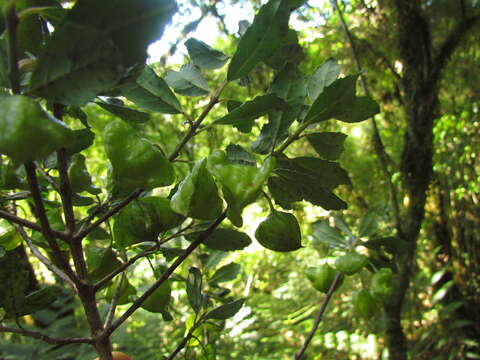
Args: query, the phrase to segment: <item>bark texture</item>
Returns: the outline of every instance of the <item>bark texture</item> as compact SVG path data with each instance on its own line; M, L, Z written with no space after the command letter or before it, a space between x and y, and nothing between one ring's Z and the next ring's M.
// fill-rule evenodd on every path
M397 28L397 43L399 56L403 66L402 83L406 122L406 129L400 167L403 181L404 192L410 201L403 212L402 223L399 229L398 237L410 243L408 251L396 259L399 272L399 279L392 297L385 306L386 320L386 344L389 350L389 360L407 360L407 341L401 325L401 315L406 292L415 269L415 258L417 243L425 214L424 210L428 188L432 178L433 136L434 122L438 115L439 87L444 69L454 51L458 48L462 40L478 22L479 16L460 17L450 34L437 49L433 48L430 31L430 27L419 0L392 0Z

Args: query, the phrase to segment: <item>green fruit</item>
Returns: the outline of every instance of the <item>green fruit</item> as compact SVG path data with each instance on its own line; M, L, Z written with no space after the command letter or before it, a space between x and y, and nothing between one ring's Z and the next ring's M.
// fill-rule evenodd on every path
M335 268L339 271L347 275L352 275L361 270L367 263L368 259L366 256L354 252L352 253L348 253L344 255L337 257L335 263Z
M144 302L141 307L146 310L151 312L158 313L163 313L166 309L168 305L171 295L171 289L170 282L166 281L155 290Z
M255 236L258 242L263 246L268 249L281 252L287 252L296 250L301 248L301 234L298 222L294 215L289 213L272 210L268 217L261 223L260 223L255 232Z
M184 218L180 215L172 211L169 199L158 197L146 197L133 201L116 215L113 230L115 242L119 247L124 248L137 243L149 241L155 241L160 233L177 226L183 222Z
M336 273L336 271L329 266L325 264L318 267L311 267L307 268L306 273L307 278L310 280L314 288L319 291L324 293L328 292L334 280Z
M44 111L36 101L26 96L18 95L3 98L0 102L0 154L6 154L16 162L19 163L43 159L51 153L70 144L74 138L73 132L64 124Z
M352 293L352 302L358 314L362 317L366 319L370 319L377 312L380 307L380 305L368 290L364 289L357 292Z
M393 291L393 284L394 276L390 268L382 268L373 275L370 289L372 293L382 299L386 299L386 298L390 297Z

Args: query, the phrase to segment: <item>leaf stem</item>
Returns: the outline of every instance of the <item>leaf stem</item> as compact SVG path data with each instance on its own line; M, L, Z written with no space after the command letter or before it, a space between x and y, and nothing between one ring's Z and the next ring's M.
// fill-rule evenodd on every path
M78 232L74 235L72 240L73 242L80 241L96 228L102 224L106 221L111 217L120 211L123 207L127 206L130 202L136 199L144 190L140 189L135 191L128 196L119 203L113 207L103 215L99 217L99 219Z
M131 316L157 288L161 286L173 273L194 250L211 234L226 217L226 209L200 236L187 247L184 251L153 285L130 306L109 328L105 329L104 336L108 336L113 332Z
M219 102L219 97L222 92L228 83L226 79L216 90L211 96L209 103L206 106L195 122L191 125L188 131L172 153L169 157L168 156L169 161L173 161L180 153L184 147L188 142L196 133L196 131L206 117L214 106Z

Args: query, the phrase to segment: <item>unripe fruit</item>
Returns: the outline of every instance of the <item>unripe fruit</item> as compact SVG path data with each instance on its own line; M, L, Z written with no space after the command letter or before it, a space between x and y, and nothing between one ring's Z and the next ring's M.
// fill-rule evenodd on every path
M362 269L366 264L369 259L365 256L354 252L352 253L348 253L342 256L338 257L335 262L335 268L339 271L347 275L352 275Z
M258 242L263 246L268 249L281 252L287 252L296 250L301 248L301 234L299 225L294 215L289 213L272 210L268 217L261 223L260 223L255 232L255 236Z
M393 291L393 274L391 268L382 268L373 275L371 283L371 293L383 299L389 298Z
M307 278L310 280L314 288L320 292L327 293L335 277L336 271L327 265L323 265L318 267L311 267L307 268L306 273Z
M376 300L371 294L368 290L364 289L362 291L356 292L352 295L352 301L355 308L358 314L362 317L366 319L370 319L378 310L380 306Z

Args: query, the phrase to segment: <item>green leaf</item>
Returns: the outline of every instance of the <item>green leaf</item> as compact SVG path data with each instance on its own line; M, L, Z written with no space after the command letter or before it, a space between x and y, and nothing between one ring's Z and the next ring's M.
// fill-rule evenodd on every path
M279 70L287 63L291 63L297 65L302 59L303 55L303 51L302 47L298 43L298 36L296 31L289 28L287 33L282 40L282 45L275 50L272 54L264 59L263 60L266 65L274 69Z
M317 97L306 116L305 121L313 123L328 120L345 111L345 109L353 103L355 99L355 87L358 76L356 75L352 75L337 80L324 89L324 91Z
M95 135L91 130L87 129L80 129L78 130L73 130L74 141L67 146L66 151L69 156L80 152L86 149L92 145L94 141Z
M291 182L288 178L284 178L277 176L271 176L268 180L268 187L270 192L276 203L280 205L283 209L292 209L292 203L303 200L303 195L302 190L294 186L291 186Z
M240 299L225 304L218 307L209 312L206 316L205 319L211 319L224 320L234 316L241 308L243 305L245 301L245 299Z
M349 238L354 238L354 237L349 227L346 223L342 216L335 214L333 217L335 221L335 226L343 232L349 236Z
M368 211L368 212L364 214L360 222L359 228L358 231L359 237L366 237L370 236L376 232L377 230L378 224L376 220L376 214L372 211Z
M238 125L258 118L265 115L270 111L277 109L281 109L287 107L284 101L273 94L268 94L261 96L256 96L253 100L246 102L239 106L229 113L221 118L215 121L216 124L231 125Z
M290 159L286 157L279 157L277 160L277 168L273 171L280 179L274 180L269 180L269 188L271 193L274 198L282 207L286 200L286 195L281 192L288 191L289 196L287 198L291 198L297 201L303 199L315 205L319 205L328 210L339 210L347 207L345 203L330 191L342 184L350 184L350 180L346 171L336 163L315 158L303 157ZM292 204L287 204L287 210ZM271 186L272 183L276 185Z
M282 0L270 0L267 4L263 5L254 19L253 23L247 28L238 45L237 50L232 59L229 65L227 76L228 81L235 80L244 77L261 61L265 59L274 51L282 45L282 41L288 33L288 23L290 15L290 10L286 1Z
M373 100L371 98L362 96L355 98L353 102L342 111L334 116L338 120L350 123L359 122L367 119L371 117L380 112L379 105Z
M110 286L109 286L105 295L105 298L108 303L111 303L117 289L119 280L122 281L121 284L119 297L117 303L119 305L123 305L129 303L133 301L132 297L136 295L137 291L129 282L127 278L122 279L120 276L117 280L112 282Z
M14 249L18 247L22 243L22 239L16 230L14 226L10 224L6 219L0 219L0 245L4 250L9 251Z
M25 297L29 282L28 264L25 263L25 257L20 256L17 252L11 251L7 251L5 255L0 258L0 308L4 309L7 317L12 318L16 317L24 309L25 303Z
M72 197L72 205L80 207L89 206L95 203L94 199L90 198L91 197L84 196L77 194L73 194Z
M339 233L337 229L334 228L329 225L328 221L324 220L320 220L312 224L312 233L314 240L327 245L331 247L338 248L348 248L348 243L344 237Z
M319 155L328 160L337 160L340 156L344 149L344 143L347 135L337 132L324 132L320 133L316 133L308 134L307 138L310 144L315 150Z
M110 89L129 73L132 66L144 62L148 45L162 35L163 31L176 9L175 0L167 0L159 2L155 0L140 0L136 1L124 0L108 1L84 0L76 2L61 24L57 26L39 55L37 65L32 75L30 87L32 92L54 102L75 105L83 105L102 92Z
M245 233L241 232L231 229L219 228L212 232L203 243L208 247L215 250L229 251L240 250L250 245L252 241L249 236Z
M247 20L240 20L238 24L238 33L240 37L244 35L247 30L251 25L251 23Z
M287 103L292 106L303 104L307 94L307 80L303 74L301 73L292 65L284 68L279 73L269 87L268 92L276 95L281 98Z
M330 59L323 64L318 68L315 71L310 78L308 84L308 96L311 101L315 101L318 97L324 90L327 87L331 84L337 79L340 72L340 67L336 60Z
M168 114L175 114L181 112L181 106L175 95L164 80L158 76L151 68L146 66L138 77L134 82L128 83L122 86L121 89L122 94L140 107L150 111Z
M232 163L239 163L237 164L256 166L256 160L254 156L250 153L243 149L240 145L230 144L229 144L226 149L227 156L229 161Z
M231 263L229 264L224 266L217 270L211 278L210 277L209 283L212 284L216 284L233 280L237 277L241 270L241 265L236 263Z
M187 280L186 287L188 299L190 305L195 312L198 313L202 307L202 277L201 273L199 269L195 267L191 267L189 270L189 274Z
M176 92L182 95L189 96L202 96L210 93L210 88L206 80L194 65L190 63L181 66L180 71L175 71L171 70L166 72L165 80L174 90Z
M206 159L204 158L196 163L192 170L182 181L178 186L177 190L171 200L172 210L185 216L203 220L212 220L218 217L221 213L223 209L223 202L218 193L219 192L213 177L208 170L206 166Z
M185 43L189 55L192 60L193 64L201 68L210 69L216 69L220 68L225 65L228 60L228 56L219 51L215 50L208 45L201 41L194 38L189 38Z
M405 253L408 249L410 245L404 240L398 238L392 237L381 237L379 238L372 238L367 241L362 243L362 245L370 249L378 250L383 248L387 252L393 254L401 254Z
M139 124L147 122L150 118L150 114L142 112L122 106L111 104L104 102L96 102L100 107L118 117L132 125Z
M62 289L58 286L48 285L27 295L25 298L25 305L20 315L30 314L48 307L50 305L61 295Z
M100 280L109 274L121 265L121 264L112 248L102 248L93 246L89 246L86 251L86 258L87 266L89 270L89 279L94 282Z

